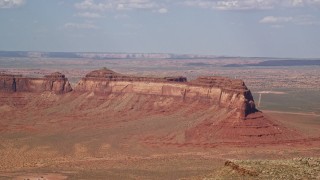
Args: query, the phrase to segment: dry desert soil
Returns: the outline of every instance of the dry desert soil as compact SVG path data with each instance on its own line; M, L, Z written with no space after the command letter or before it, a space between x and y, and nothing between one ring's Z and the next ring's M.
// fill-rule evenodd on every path
M185 104L179 103L170 98L126 94L119 96L99 96L92 93L58 95L48 92L40 94L22 93L11 94L1 93L2 104L0 108L1 119L0 126L1 141L0 150L0 179L273 179L319 179L320 172L319 165L320 146L319 139L320 120L318 116L293 114L284 114L273 112L265 112L266 116L276 120L278 124L303 135L303 139L269 144L249 144L235 145L231 143L185 142L185 130L197 123L211 118L218 119L226 114L213 108L206 108L196 102Z
M263 94L260 108L266 121L261 121L261 126L252 127L258 132L267 124L280 134L279 139L268 136L268 132L261 133L261 142L256 134L253 141L237 142L236 132L244 132L232 127L233 121L224 122L220 120L229 119L227 111L195 101L184 103L174 98L157 96L127 94L102 96L91 92L77 93L68 93L60 95L51 92L33 93L8 93L0 92L0 179L59 179L258 179L320 179L320 150L319 67L283 67L273 68L221 67L227 64L255 62L258 60L219 59L155 60L138 59L120 60L65 59L17 58L12 59L0 58L1 65L0 72L10 74L21 74L38 78L58 70L67 76L73 88L88 71L106 66L122 73L141 76L185 76L191 80L203 75L218 75L242 79L251 90L256 101L261 91L285 92L280 94ZM197 138L191 141L186 138L186 132L192 135ZM212 137L207 139L201 137Z

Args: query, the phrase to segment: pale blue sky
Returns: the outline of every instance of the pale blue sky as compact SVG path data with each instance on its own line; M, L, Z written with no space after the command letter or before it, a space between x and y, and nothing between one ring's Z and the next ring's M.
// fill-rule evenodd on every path
M320 57L320 0L209 0L165 0L161 1L153 0L0 0L0 50L61 51L110 52L172 53L201 54L235 56L301 57Z

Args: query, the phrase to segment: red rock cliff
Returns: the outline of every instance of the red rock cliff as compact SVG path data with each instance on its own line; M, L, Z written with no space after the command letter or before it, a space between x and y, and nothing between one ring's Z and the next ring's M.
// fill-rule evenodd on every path
M94 92L103 95L113 94L130 93L143 94L174 97L184 101L200 101L214 105L223 108L234 110L240 119L245 119L246 116L257 111L254 102L252 95L242 80L232 79L225 77L201 77L188 83L186 77L167 77L163 78L143 77L136 77L123 75L107 69L91 71L79 82L75 88L75 92Z
M23 77L20 75L0 74L0 91L5 92L41 92L50 91L55 93L58 94L66 93L72 91L71 85L70 84L67 78L62 74L58 72L48 75L43 78L33 78Z

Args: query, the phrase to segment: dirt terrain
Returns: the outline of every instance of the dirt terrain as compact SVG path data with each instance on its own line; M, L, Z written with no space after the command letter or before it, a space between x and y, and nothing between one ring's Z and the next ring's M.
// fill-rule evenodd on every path
M246 115L246 119L239 119L235 112L248 97L238 94L234 105L222 106L212 103L216 95L204 97L213 97L212 101L204 100L201 95L186 101L182 97L157 95L156 87L152 85L153 91L146 93L145 89L132 90L124 93L112 93L102 94L97 91L97 83L90 82L86 91L76 91L60 94L50 90L38 92L0 92L0 103L0 142L0 179L232 179L236 178L241 179L298 178L319 178L320 133L319 132L320 124L318 116L302 114L284 114L273 112L251 112ZM96 81L100 85L107 80ZM199 90L193 90L201 94Z
M184 135L183 131L198 121L204 120L211 116L213 108L204 110L196 103L185 106L178 104L169 108L150 109L150 99L155 97L135 97L128 95L121 97L121 101L102 99L91 94L82 94L77 99L68 94L62 97L51 93L45 93L41 95L47 102L40 101L34 96L30 96L25 100L29 102L23 106L19 112L13 113L14 109L2 106L1 137L1 175L4 179L11 178L46 177L53 176L74 179L82 178L87 179L103 179L107 178L116 179L168 179L208 177L225 170L224 163L230 159L284 159L298 157L318 157L320 152L318 142L311 139L319 137L319 132L313 131L313 135L309 133L310 141L302 142L290 142L277 144L240 146L236 144L214 144L199 142L183 143ZM286 125L291 128L303 125L300 129L296 128L301 133L305 132L308 126L297 120L294 125L281 121ZM312 124L314 129L318 129L320 124ZM235 177L242 177L234 173Z

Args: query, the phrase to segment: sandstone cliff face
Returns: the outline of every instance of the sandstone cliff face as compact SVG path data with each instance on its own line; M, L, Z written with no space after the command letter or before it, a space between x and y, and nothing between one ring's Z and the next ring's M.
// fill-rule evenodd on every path
M20 75L16 75L0 74L0 91L5 92L41 92L48 91L53 92L57 94L61 94L66 93L72 91L71 85L70 84L68 80L63 74L57 72L50 75L48 75L43 78L31 78L23 77Z
M165 97L173 97L178 100L186 102L197 101L228 109L234 111L237 117L244 120L248 115L257 111L254 102L252 95L242 80L232 79L224 77L199 77L198 79L188 82L185 77L166 77L162 78L146 77L136 77L123 75L107 69L103 69L90 72L79 82L75 88L75 92L83 93L86 92L93 92L100 95L119 94L123 94L127 93L151 95ZM68 80L63 74L57 72L46 76L43 78L28 78L20 76L3 74L0 75L0 91L7 92L40 92L49 91L58 94L66 93L72 91L72 89Z
M164 78L134 77L124 75L105 69L90 72L81 80L70 95L58 97L49 93L42 93L40 97L37 93L0 93L0 111L11 113L12 107L27 107L22 109L26 111L30 107L42 110L42 115L37 112L33 116L38 116L37 120L49 114L52 119L56 118L59 123L50 123L49 130L55 124L58 129L65 127L66 133L74 128L74 122L83 123L81 129L115 128L120 123L130 122L126 128L133 127L139 134L139 139L148 145L155 147L171 145L177 146L214 147L221 145L249 146L263 144L275 144L289 143L303 138L300 133L286 128L266 116L261 112L257 112L252 95L243 81L224 77L200 77L188 83L185 77L168 77ZM25 78L21 76L7 75L0 75L0 91L13 92L41 92L46 91L58 93L64 93L72 91L70 85L66 78L61 73L55 73L41 78ZM140 129L147 128L144 132L140 133ZM88 123L88 119L93 121L95 123ZM134 127L130 123L137 123ZM29 117L31 114L26 112ZM62 120L63 125L59 124Z
M131 93L174 97L184 101L200 101L221 107L222 108L227 108L231 110L235 110L239 118L244 119L249 114L257 111L255 107L253 98L249 89L248 90L243 81L230 79L225 77L201 77L188 83L185 77L172 77L160 78L138 77L132 77L119 74L107 69L103 70L99 70L88 73L85 78L80 81L75 88L75 92L94 92L97 94L105 95L112 94Z

